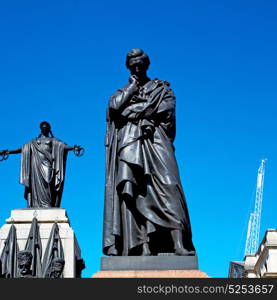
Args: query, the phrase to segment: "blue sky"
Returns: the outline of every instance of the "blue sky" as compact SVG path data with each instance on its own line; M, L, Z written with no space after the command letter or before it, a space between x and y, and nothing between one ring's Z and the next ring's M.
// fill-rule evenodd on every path
M149 54L151 61L149 76L169 81L177 97L177 122L176 153L191 218L194 241L199 258L200 269L213 277L228 277L229 260L242 260L249 214L253 207L257 171L261 158L267 157L261 231L261 238L267 228L277 228L276 216L277 204L277 149L276 144L277 84L277 28L276 13L277 5L275 1L184 1L122 1L54 1L11 1L0 1L0 93L1 113L0 149L16 149L39 134L39 122L46 120L51 123L54 135L69 144L82 144L86 149L85 157L77 158L71 152L68 158L66 179L62 207L66 209L78 239L87 267L82 276L89 277L99 270L101 253L104 194L104 155L105 113L109 97L115 90L125 84L129 75L125 65L125 55L131 48L138 47L143 49ZM14 155L0 165L1 206L0 224L4 224L12 209L27 207L23 195L23 186L19 185L20 155Z

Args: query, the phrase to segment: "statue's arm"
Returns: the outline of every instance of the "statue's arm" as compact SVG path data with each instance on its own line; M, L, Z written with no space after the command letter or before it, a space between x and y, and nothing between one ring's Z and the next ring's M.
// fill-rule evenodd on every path
M9 154L7 155L12 154L18 154L22 152L21 148L14 150L2 150L0 151L0 155L2 155Z
M115 110L123 110L130 101L135 93L135 89L129 88L129 87L118 91L114 94L111 96L109 105L110 109Z
M10 154L18 154L22 152L21 148L20 148L16 150L0 150L0 162L3 161L7 160Z
M174 142L176 131L175 108L176 104L176 99L174 94L172 90L168 89L167 93L164 96L163 100L159 106L156 116L156 124L159 124L170 138Z
M176 99L174 94L172 90L169 87L166 92L158 108L157 113L159 115L163 117L161 118L165 120L172 115L175 115Z
M75 145L73 146L65 146L65 150L68 151L74 151L74 154L77 156L82 156L84 152L84 148L79 145Z
M74 150L74 147L76 146L66 146L65 149L66 151L70 151Z
M135 78L131 76L131 83L127 86L122 89L118 90L115 94L112 95L110 99L109 108L115 110L120 110L122 111L129 103L132 98L136 93L137 95L138 88L138 84Z

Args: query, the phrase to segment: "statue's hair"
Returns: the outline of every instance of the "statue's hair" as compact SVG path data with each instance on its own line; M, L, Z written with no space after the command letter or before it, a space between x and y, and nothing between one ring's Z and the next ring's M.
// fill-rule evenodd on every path
M31 252L26 250L21 250L23 251L19 251L18 254L18 260L21 261L24 259L29 263L31 263L33 256Z
M143 50L138 48L134 48L129 51L126 57L126 66L129 70L129 63L131 59L137 58L141 58L144 62L147 67L148 68L150 64L150 60L148 56Z
M46 121L42 121L40 124L40 129L42 129L43 125L45 125L51 129L51 127L50 123Z
M51 126L49 122L45 121L44 121L40 123L40 129L42 129L43 125L45 125L49 128L49 132L51 136L51 137L55 137L54 136L51 130ZM41 137L41 134L38 136Z

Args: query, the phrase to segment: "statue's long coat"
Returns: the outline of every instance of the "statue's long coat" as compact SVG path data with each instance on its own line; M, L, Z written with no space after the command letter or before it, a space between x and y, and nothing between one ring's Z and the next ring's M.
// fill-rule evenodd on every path
M163 232L163 242L159 237L152 249L155 252L174 251L170 235L165 235L172 229L180 229L183 233L185 246L189 250L194 250L191 238L191 229L189 216L176 162L173 143L175 136L175 97L167 82L155 79L147 82L140 90L138 99L133 101L130 95L131 84L129 84L121 89L111 96L107 116L106 151L106 176L105 199L103 251L106 255L111 247L115 247L121 255L137 255L138 246L149 240L151 245L151 236ZM145 127L153 134L146 138L142 137Z

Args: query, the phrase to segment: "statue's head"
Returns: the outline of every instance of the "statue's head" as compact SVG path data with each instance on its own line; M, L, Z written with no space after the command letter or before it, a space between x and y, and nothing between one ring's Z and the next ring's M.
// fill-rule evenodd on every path
M52 132L51 131L51 127L50 123L46 122L48 121L44 121L40 123L40 128L41 132L43 135L48 136L49 134L49 133L53 136Z
M137 77L146 76L146 73L148 68L150 64L150 60L147 54L142 50L138 48L134 48L128 52L126 59L126 65L129 70L130 70L131 74L132 75L136 75Z
M33 255L32 254L30 251L22 250L23 251L19 251L18 256L18 267L22 275L26 275L30 273L30 270L32 262Z
M52 278L61 278L62 273L64 268L65 262L63 258L54 258L51 264L50 268L50 272L49 277Z

